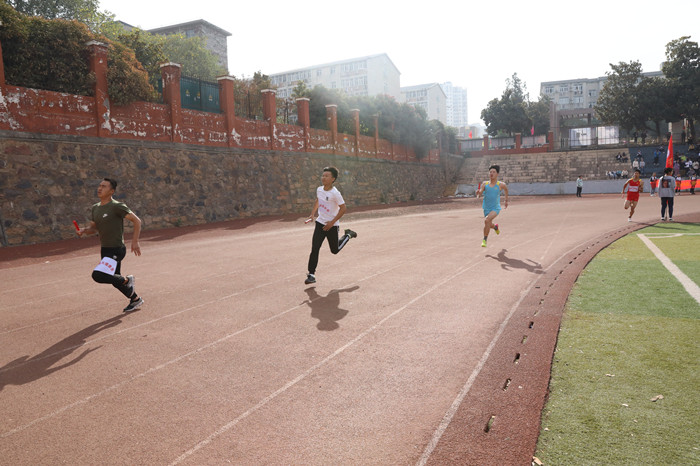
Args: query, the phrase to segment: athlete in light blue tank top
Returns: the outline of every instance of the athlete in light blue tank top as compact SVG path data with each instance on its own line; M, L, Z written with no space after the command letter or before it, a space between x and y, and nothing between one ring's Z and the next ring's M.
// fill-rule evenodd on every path
M493 228L497 235L500 234L499 225L492 222L500 212L500 195L502 190L505 194L505 203L504 207L507 208L508 204L508 189L505 183L497 181L498 175L501 168L497 165L492 165L489 169L489 180L482 183L476 194L478 198L482 193L484 197L482 205L485 217L484 226L484 236L482 242L482 247L486 247L488 235Z
M499 214L501 209L500 202L500 182L496 181L496 185L492 185L490 182L484 182L483 199L482 206L484 213L485 218L490 212L495 211Z

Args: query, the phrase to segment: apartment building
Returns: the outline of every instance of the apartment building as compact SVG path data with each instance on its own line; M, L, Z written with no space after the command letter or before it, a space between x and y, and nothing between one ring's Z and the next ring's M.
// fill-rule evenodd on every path
M271 74L271 84L277 88L277 97L283 98L291 97L295 87L302 81L309 88L321 85L329 89L338 89L350 96L363 96L390 95L398 100L400 96L400 73L386 53L339 61Z
M592 109L595 105L602 89L608 77L603 75L603 77L588 79L579 79L544 82L541 83L540 93L549 97L554 104L557 110ZM663 73L660 70L655 72L651 72L641 73L645 77L663 77Z
M447 126L447 97L440 84L436 83L431 83L415 86L401 87L401 101L417 107L421 107L426 111L428 120L438 120Z
M459 136L466 136L468 132L468 125L467 90L461 87L455 86L450 82L444 82L441 86L446 95L446 125L457 128Z

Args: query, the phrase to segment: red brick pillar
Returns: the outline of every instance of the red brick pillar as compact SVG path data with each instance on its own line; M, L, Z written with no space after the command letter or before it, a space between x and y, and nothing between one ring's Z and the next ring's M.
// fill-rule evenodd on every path
M483 149L484 151L488 151L489 149L489 137L488 135L484 135L483 142Z
M265 89L261 91L263 99L263 118L268 122L270 130L270 149L275 151L275 136L276 132L275 127L277 118L276 95L276 91L272 89Z
M304 149L307 153L309 150L310 140L310 136L309 132L310 128L310 119L309 104L310 100L307 98L296 98L297 112L297 116L299 124L303 127Z
M163 82L163 102L170 107L171 139L172 142L182 142L182 131L181 127L182 123L181 108L181 91L180 87L181 65L174 63L165 63L160 65L161 74Z
M520 133L516 133L515 136L515 142L516 148L518 151L521 147L522 143L522 134Z
M554 133L553 131L549 131L547 135L548 141L548 151L554 151Z
M379 116L380 115L377 114L373 115L373 122L375 130L374 137L375 153L375 157L378 158L379 141L378 122Z
M331 104L326 106L328 127L330 131L331 135L331 143L333 150L332 154L336 154L337 150L337 136L338 132L337 127L337 105Z
M354 147L355 156L359 156L360 129L360 122L359 117L360 109L350 109L354 125L355 140Z
M0 42L0 93L4 94L5 80L4 67L4 63L2 53L2 47Z
M111 135L110 106L108 91L107 70L107 64L108 48L106 44L95 41L88 41L87 45L90 57L89 62L90 72L94 74L95 78L94 91L95 99L96 117L97 137L107 137Z
M224 115L227 138L227 143L229 147L240 145L237 140L238 136L235 125L236 120L235 113L234 86L235 79L230 76L222 76L217 78L219 85L219 98L221 110Z

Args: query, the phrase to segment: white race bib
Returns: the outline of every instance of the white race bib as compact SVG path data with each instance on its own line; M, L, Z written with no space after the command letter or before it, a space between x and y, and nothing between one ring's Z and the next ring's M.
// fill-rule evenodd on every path
M94 271L102 272L110 275L114 275L116 270L117 261L111 258L107 257L103 257L99 264L95 267Z

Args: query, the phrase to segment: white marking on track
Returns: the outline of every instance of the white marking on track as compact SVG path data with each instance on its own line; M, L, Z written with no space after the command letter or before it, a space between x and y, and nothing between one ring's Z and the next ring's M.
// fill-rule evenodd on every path
M670 273L677 279L688 293L692 297L700 304L700 287L674 264L645 234L638 234L638 236ZM680 234L673 234L675 235L654 238L674 237L683 236Z

